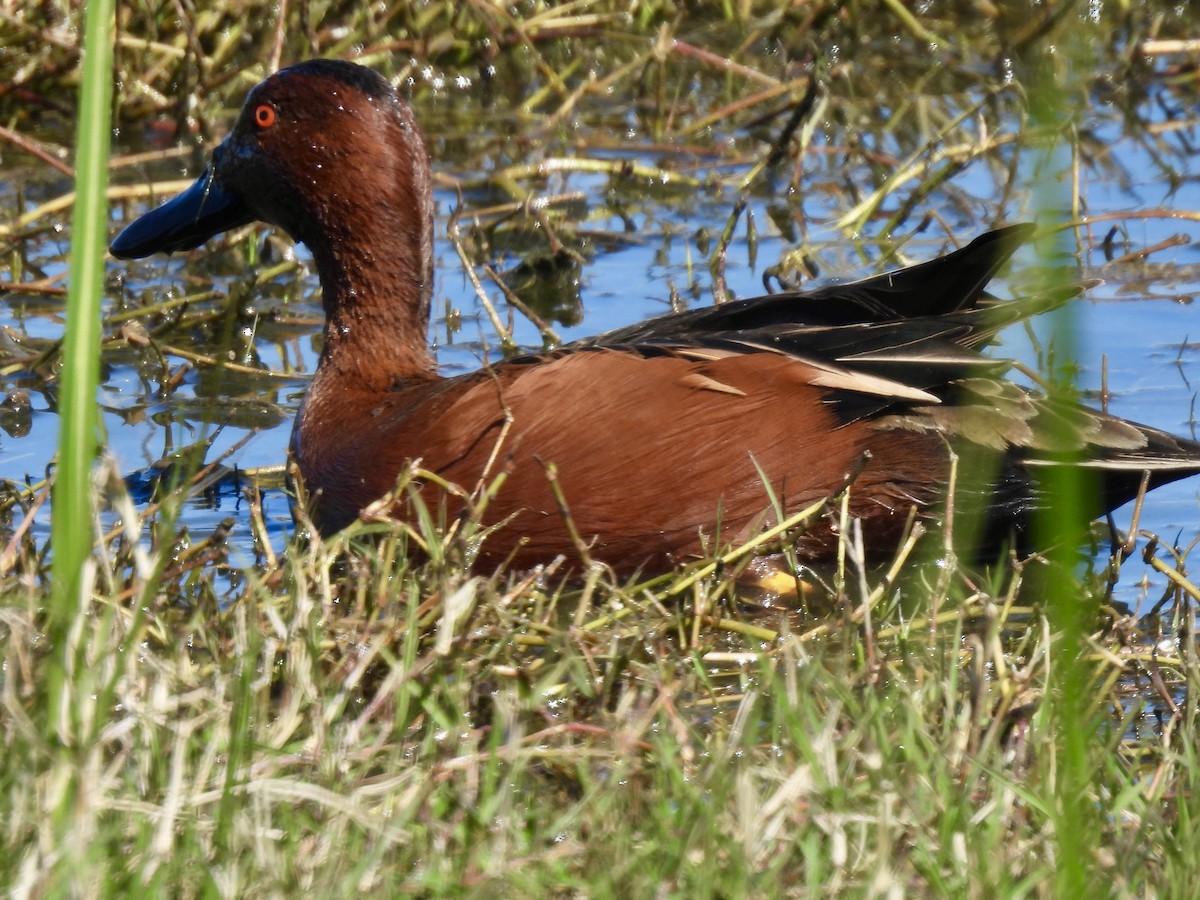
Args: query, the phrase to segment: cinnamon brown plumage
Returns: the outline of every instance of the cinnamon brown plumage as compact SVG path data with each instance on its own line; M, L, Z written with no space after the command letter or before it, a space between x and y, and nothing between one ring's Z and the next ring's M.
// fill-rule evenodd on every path
M973 461L961 480L964 497L988 506L992 538L1017 531L1039 504L1039 472L1056 465L1082 465L1098 473L1097 514L1132 498L1144 470L1156 485L1200 471L1200 444L1078 406L1054 401L1002 379L1009 364L979 353L1001 327L1059 304L1065 293L999 303L984 286L1031 230L1020 225L994 231L939 259L851 284L757 298L658 318L550 352L507 361L449 380L438 375L426 343L432 281L433 207L428 153L407 104L371 69L319 59L281 70L251 91L236 125L193 188L129 226L111 245L114 256L129 258L194 247L217 232L257 219L280 226L313 253L323 290L326 320L321 360L294 427L292 450L314 502L311 514L325 534L342 528L391 488L412 462L466 489L503 471L507 478L487 509L489 522L507 521L481 548L481 565L511 559L520 566L576 554L555 490L592 555L624 571L671 566L752 534L777 507L793 512L827 495L854 473L850 512L862 520L869 547L890 547L912 510L936 516L947 479L950 446ZM820 559L837 543L831 520L823 520L797 539L800 555Z

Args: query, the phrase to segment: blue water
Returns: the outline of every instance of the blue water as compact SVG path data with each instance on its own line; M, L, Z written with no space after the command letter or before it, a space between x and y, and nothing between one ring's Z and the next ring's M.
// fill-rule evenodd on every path
M1195 437L1196 391L1200 384L1200 320L1190 304L1200 289L1199 223L1158 215L1098 222L1083 239L1082 276L1105 281L1068 308L1079 336L1076 350L1081 388L1098 391L1106 359L1110 412L1176 433ZM592 258L582 271L582 319L576 324L554 326L566 342L668 311L671 283L694 305L711 302L710 277L696 232L706 227L714 244L738 195L734 186L745 170L704 170L700 160L695 174L720 181L722 186L692 191L647 190L627 200L622 216L609 209L610 179L596 174L563 174L546 185L552 191L583 191L590 218L577 226L613 240L586 242ZM188 407L211 401L215 388L194 368L169 400L155 400L132 356L105 369L101 394L108 449L125 473L150 465L170 447L189 444L212 431L189 418ZM1106 155L1101 164L1081 166L1080 194L1084 212L1093 217L1144 210L1200 211L1200 194L1186 144L1168 157L1179 178L1167 179L1143 139L1126 136L1116 115L1098 107L1092 128ZM436 280L432 332L441 369L450 374L474 369L499 343L461 271L457 255L444 237L446 218L456 202L455 191L440 189ZM841 193L820 187L837 161L813 154L811 179L802 202L809 247L824 280L873 274L875 250L853 251L830 223L845 210ZM248 469L283 463L293 410L305 383L300 376L284 381L238 382L232 396L215 389L218 408L261 408L263 428L232 460ZM787 201L785 176L762 184L748 206L757 232L757 263L751 264L745 214L729 249L725 278L735 296L762 294L763 271L794 246L773 225L768 206ZM928 211L949 224L960 244L990 226L999 175L993 166L977 161L919 206L899 231L906 234ZM18 374L0 379L4 392L23 385L34 387L32 428L24 437L0 434L0 478L39 480L57 442L56 418L36 381ZM1183 545L1200 535L1200 478L1156 490L1146 505L1142 526ZM135 263L110 262L110 275L125 277L128 289L159 296L182 287L199 253ZM11 295L0 299L0 325L24 335L49 338L61 335L62 299ZM235 562L250 563L253 557L240 498L231 493L188 506L184 524L200 535L228 515L241 516L234 533ZM286 361L311 371L316 361L312 331L289 341L257 340L261 365L277 371ZM1004 209L1008 222L1035 218L1038 204L1067 196L1067 183L1050 178L1034 191L1019 187ZM1116 241L1116 256L1183 234L1187 243L1154 253L1148 262L1107 264L1098 245L1113 224L1124 230ZM296 316L320 316L316 278L307 278L298 296L273 297L263 304ZM935 221L905 248L905 261L917 262L946 249L945 230ZM275 541L281 547L291 527L286 498L275 490L264 498ZM1016 327L993 352L1037 365L1026 331ZM994 281L994 291L1005 297L1039 261L1032 253L1021 253L1012 271ZM49 237L36 253L44 257L46 275L60 269L67 238L62 234ZM1156 600L1162 579L1150 578L1148 587L1125 584L1120 597L1135 606L1144 595ZM216 437L209 459L246 437L249 427L228 426ZM515 340L533 349L542 344L536 329L517 314ZM647 165L676 162L665 156L632 154ZM455 310L458 329L449 335L445 310ZM519 260L499 254L493 263L501 270ZM508 312L492 287L489 292L505 316ZM462 174L436 160L434 166L449 174ZM1120 511L1117 524L1128 524L1128 512ZM124 220L114 215L114 233ZM1047 335L1045 322L1034 329Z

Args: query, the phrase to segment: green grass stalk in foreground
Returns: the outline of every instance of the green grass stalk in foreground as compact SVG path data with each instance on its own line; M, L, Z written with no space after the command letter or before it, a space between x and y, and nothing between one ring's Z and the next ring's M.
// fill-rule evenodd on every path
M54 645L66 653L66 639L82 587L82 573L92 545L93 504L90 477L98 446L96 394L99 374L100 319L99 311L103 288L107 211L106 189L111 107L113 44L113 0L97 0L86 4L85 40L79 97L79 120L76 143L76 192L73 215L69 299L59 411L60 431L57 472L52 501L53 593L49 608L49 632ZM59 655L49 685L51 730L58 727L62 693L69 663Z
M1087 661L1088 636L1095 619L1095 606L1081 589L1073 571L1077 564L1076 541L1087 521L1085 498L1100 488L1086 470L1070 465L1047 469L1041 484L1045 499L1036 524L1038 546L1049 548L1042 586L1045 611L1060 645L1050 670L1047 712L1054 739L1045 749L1054 756L1053 814L1056 842L1056 881L1061 897L1079 897L1093 887L1092 842L1100 827L1096 812L1098 801L1094 759L1097 748L1098 722L1091 705L1097 688L1092 667ZM1038 219L1044 226L1069 221L1073 199L1064 188L1071 165L1071 143L1055 125L1073 120L1066 96L1073 88L1071 67L1083 72L1092 71L1085 51L1076 45L1067 56L1067 72L1055 72L1049 56L1036 60L1031 67L1039 75L1029 92L1032 119L1043 127L1045 144L1038 155L1033 179L1043 188L1034 194L1039 198ZM1066 306L1046 316L1052 327L1051 385L1069 399L1074 399L1075 361L1078 357L1073 307ZM1060 233L1043 235L1037 248L1051 279L1070 255Z

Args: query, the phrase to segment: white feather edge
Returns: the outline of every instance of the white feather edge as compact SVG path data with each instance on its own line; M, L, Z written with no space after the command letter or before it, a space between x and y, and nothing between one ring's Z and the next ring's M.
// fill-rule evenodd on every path
M852 370L835 367L803 360L809 365L818 370L818 374L809 380L813 385L835 390L843 390L936 405L940 404L941 400L929 392L889 379Z
M816 371L816 376L808 379L811 384L832 390L842 390L927 404L940 405L942 401L936 396L926 391L889 379L841 367L799 356L792 356L797 362ZM687 348L676 351L680 357L698 360L711 361L735 355L734 351L712 348ZM747 344L758 350L779 353L778 349Z

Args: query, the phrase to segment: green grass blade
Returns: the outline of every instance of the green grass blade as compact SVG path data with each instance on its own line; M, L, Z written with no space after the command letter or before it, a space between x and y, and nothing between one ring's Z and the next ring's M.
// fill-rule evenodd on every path
M1089 627L1095 618L1095 608L1073 574L1078 562L1077 539L1089 519L1087 498L1100 488L1083 468L1070 465L1048 470L1041 484L1045 500L1036 522L1038 546L1048 547L1043 589L1047 614L1059 642L1050 667L1048 709L1055 739L1054 822L1057 847L1055 875L1060 896L1083 896L1098 885L1093 872L1090 843L1102 827L1097 815L1096 753L1098 720L1089 711L1095 689L1093 674L1085 657ZM1035 176L1039 223L1051 227L1069 219L1075 200L1063 187L1070 184L1072 142L1064 125L1072 120L1071 96L1075 89L1074 72L1047 56L1032 63L1036 79L1030 94L1032 119L1042 127L1047 140ZM1048 374L1056 392L1070 401L1076 398L1075 375L1078 356L1078 332L1073 307L1066 306L1046 316L1052 327L1052 369ZM1047 233L1038 245L1049 279L1062 278L1062 263L1073 255L1063 232ZM1086 50L1074 45L1069 59L1081 71L1089 71Z
M81 588L82 570L91 548L93 514L90 475L98 448L96 395L99 371L100 316L106 246L106 197L111 107L113 43L113 0L97 0L86 5L85 40L76 142L76 192L73 215L69 296L60 399L60 431L57 474L52 498L53 592L49 609L49 629L56 646L63 646ZM61 658L51 677L51 723L54 728L67 661Z

